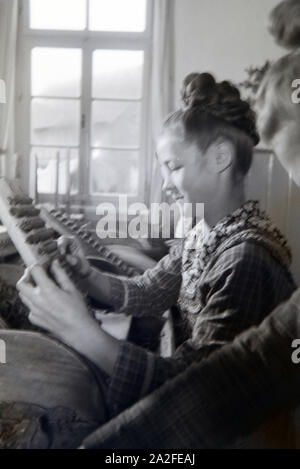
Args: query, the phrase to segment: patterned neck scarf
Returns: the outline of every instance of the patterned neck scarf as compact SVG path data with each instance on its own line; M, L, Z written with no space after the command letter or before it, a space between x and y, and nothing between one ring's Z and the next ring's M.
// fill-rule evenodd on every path
M204 238L203 229L203 221L199 222L187 235L184 243L184 247L182 259L182 284L178 302L182 312L188 315L198 313L201 303L199 284L202 275L207 268L226 250L245 241L254 241L265 247L270 253L274 257L283 265L287 268L291 265L291 252L286 239L265 213L259 209L259 202L249 200L231 214L225 217L219 222L214 227L206 238Z

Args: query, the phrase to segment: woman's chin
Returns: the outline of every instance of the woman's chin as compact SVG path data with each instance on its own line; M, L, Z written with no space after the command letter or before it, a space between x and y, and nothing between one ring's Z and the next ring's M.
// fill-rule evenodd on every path
M176 193L177 194L172 194L172 201L175 202L180 202L178 203L186 202L185 198L182 194Z

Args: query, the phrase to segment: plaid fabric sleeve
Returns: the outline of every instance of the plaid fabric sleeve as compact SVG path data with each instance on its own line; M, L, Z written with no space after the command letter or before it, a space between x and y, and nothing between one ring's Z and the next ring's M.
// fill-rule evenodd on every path
M202 360L219 347L233 340L235 336L248 328L261 322L273 307L290 296L294 289L294 285L290 277L284 268L269 256L264 249L252 244L244 243L224 252L206 276L200 288L205 296L205 305L199 312L192 337L181 346L171 358L160 357L132 344L123 344L110 383L110 403L115 403L115 408L119 411L160 386L166 381L183 371L193 362Z
M155 363L155 355L138 346L124 341L121 345L118 357L112 374L108 380L108 390L106 398L108 409L111 415L115 415L125 408L144 396L150 384Z
M170 250L170 253L161 260L154 268L146 270L143 275L132 278L120 278L111 276L110 282L111 286L111 300L114 308L120 312L136 316L140 316L150 314L161 314L176 302L178 298L181 282L181 268L183 243L180 239Z
M251 328L198 364L193 364L184 372L109 422L87 438L83 443L86 448L153 449L170 449L215 448L231 444L239 437L246 436L260 424L280 409L292 408L299 400L300 379L299 366L291 361L291 344L294 339L300 337L300 288L289 301L280 305L257 327Z
M265 248L256 243L246 241L225 251L206 275L201 287L204 306L198 316L193 332L193 343L196 347L204 345L211 347L217 347L231 341L240 333L250 327L258 324L281 302L289 298L295 289L295 285L287 269L271 256Z
M221 255L205 277L200 286L204 305L200 310L193 329L192 337L181 345L176 351L174 357L166 359L157 359L150 388L150 392L158 387L168 379L176 375L194 361L201 361L218 348L231 341L239 334L252 326L257 325L280 303L290 297L295 289L295 285L290 275L284 267L269 255L264 248L254 243L246 242L228 249Z

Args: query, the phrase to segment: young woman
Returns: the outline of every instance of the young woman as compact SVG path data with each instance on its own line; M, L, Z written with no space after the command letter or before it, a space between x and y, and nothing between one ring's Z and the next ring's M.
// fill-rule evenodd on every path
M18 285L22 299L31 310L30 319L34 324L47 330L88 359L109 377L107 381L106 400L110 415L116 414L185 369L190 363L201 360L222 345L233 340L238 333L261 322L276 305L290 296L295 286L288 270L290 254L286 241L279 231L259 208L257 202L246 201L244 193L244 179L251 165L253 149L258 141L253 110L241 98L238 90L228 82L217 83L210 74L192 74L185 79L183 95L184 108L171 115L166 121L158 142L157 151L167 189L174 190L189 203L205 202L205 221L196 225L187 235L183 244L179 244L153 269L146 271L144 275L131 279L115 278L94 272L83 260L71 258L77 272L81 270L87 290L103 302L112 305L116 310L135 315L160 313L178 301L186 331L186 339L171 358L165 359L127 342L118 341L103 331L89 313L83 299L57 263L53 264L53 273L61 288L54 284L40 267L36 266L28 272ZM31 285L29 272L35 280L36 286Z
M226 345L199 364L194 364L186 371L100 429L85 442L86 448L203 448L218 447L231 443L238 438L249 434L263 422L267 422L270 447L282 448L282 435L286 435L287 427L275 425L273 417L300 404L300 365L292 361L292 356L297 350L293 344L295 340L300 339L300 289L298 289L289 300L278 307L257 327L251 329L237 337L233 343ZM292 84L296 77L300 78L300 48L280 59L271 66L258 92L257 104L259 131L296 183L300 186L300 104L294 104L290 96L294 90ZM290 22L286 29L280 28L279 32L288 31L290 35L285 41L297 37L300 47L300 35L290 31ZM292 2L298 5L298 14L296 18L300 17L299 2ZM295 446L300 448L299 434ZM285 2L281 2L280 7L286 10ZM299 358L299 342L296 356Z

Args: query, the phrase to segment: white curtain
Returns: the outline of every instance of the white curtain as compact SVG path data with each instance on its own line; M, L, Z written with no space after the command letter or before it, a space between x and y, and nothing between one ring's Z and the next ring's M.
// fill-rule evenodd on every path
M0 104L0 135L1 175L12 176L11 171L14 162L15 154L15 143L14 139L15 119L15 89L16 67L16 58L18 23L18 0L0 0L0 78L5 81L6 87L6 104Z
M173 110L174 102L173 96L174 90L174 0L154 0L154 33L153 50L152 73L151 121L150 143L150 154L151 156L147 173L152 176L148 183L149 202L159 202L163 199L161 189L162 183L159 166L154 156L155 150L156 140L160 132L162 124L166 116Z

